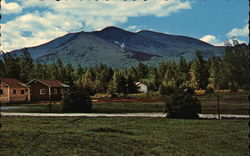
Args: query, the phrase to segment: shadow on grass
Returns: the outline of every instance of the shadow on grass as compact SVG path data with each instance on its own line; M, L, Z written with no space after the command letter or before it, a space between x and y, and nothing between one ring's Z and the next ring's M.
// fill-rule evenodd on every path
M88 131L94 132L105 133L116 133L130 135L134 135L134 133L121 130L117 129L109 128L95 128L97 129L92 129Z

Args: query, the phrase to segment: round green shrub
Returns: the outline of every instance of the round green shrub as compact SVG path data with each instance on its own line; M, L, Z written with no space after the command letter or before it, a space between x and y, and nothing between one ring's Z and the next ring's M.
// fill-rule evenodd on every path
M92 110L92 104L91 99L88 93L84 90L76 87L73 87L69 89L69 90L64 96L61 102L62 104L62 112L75 113L91 112Z
M192 119L200 117L198 115L201 111L201 104L198 98L194 97L190 94L187 94L179 93L177 94L173 94L170 98L166 100L165 105L165 113L166 113L168 118L179 118Z

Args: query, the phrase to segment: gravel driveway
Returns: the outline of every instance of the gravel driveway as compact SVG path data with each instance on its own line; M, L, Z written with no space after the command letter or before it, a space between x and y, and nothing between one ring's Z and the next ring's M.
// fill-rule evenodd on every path
M161 118L166 117L165 114L161 113L114 113L110 114L98 113L15 113L1 112L1 116L17 116L40 117L138 117L157 118ZM220 116L223 119L234 119L232 118L239 119L250 119L249 116L250 115L236 115L224 114ZM201 118L208 119L217 119L218 117L218 115L214 114L199 114L200 119Z

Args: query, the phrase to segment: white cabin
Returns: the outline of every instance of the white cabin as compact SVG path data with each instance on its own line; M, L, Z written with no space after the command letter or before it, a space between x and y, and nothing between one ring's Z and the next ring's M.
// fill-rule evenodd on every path
M140 82L136 82L136 84L135 84L137 88L138 92L143 93L147 93L148 91L148 89L146 85Z

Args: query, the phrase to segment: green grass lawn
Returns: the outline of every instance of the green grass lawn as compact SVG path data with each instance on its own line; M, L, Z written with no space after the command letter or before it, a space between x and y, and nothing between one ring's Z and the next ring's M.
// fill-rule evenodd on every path
M147 112L163 112L164 103L162 102L158 102L150 103L152 102L136 103L132 103L128 102L124 103L117 102L115 103L93 103L93 112L96 113L128 113ZM17 105L11 105L14 107L18 106L24 108L5 110L5 112L27 112L36 113L34 112L43 113L48 113L50 112L48 104L21 104ZM52 112L57 113L59 113L61 108L61 105L59 104L52 104Z
M129 113L146 112L163 112L164 104L163 102L135 102L137 103L133 102L132 103L128 102L122 103L117 102L113 103L101 103L93 104L93 108L94 112L99 113Z
M248 130L247 120L183 120L159 118L88 118L84 117L78 118L73 117L55 118L23 117L1 117L1 144L0 149L1 155L6 156L21 155L38 156L51 155L49 156L88 155L153 155L203 156L239 156L248 155L248 136L247 138Z

